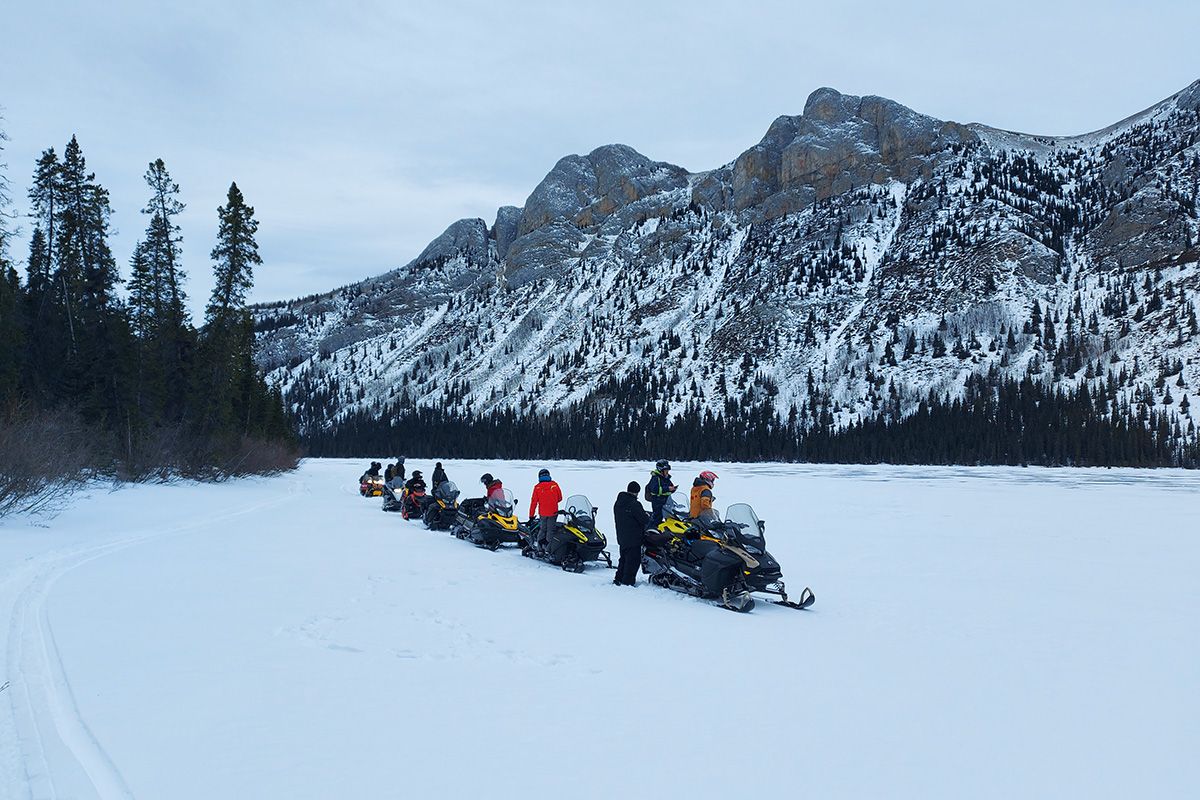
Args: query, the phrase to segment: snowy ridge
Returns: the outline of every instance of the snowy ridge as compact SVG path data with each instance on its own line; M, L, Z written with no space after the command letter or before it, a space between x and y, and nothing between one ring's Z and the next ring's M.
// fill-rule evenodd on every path
M1182 401L1200 381L1198 201L1200 190L1200 86L1200 81L1154 107L1096 133L1073 137L1040 137L934 120L883 98L845 96L827 88L813 93L802 116L778 118L761 142L725 167L692 175L617 145L561 160L520 209L502 208L491 229L481 220L460 220L408 266L323 296L257 307L261 362L309 429L321 429L354 410L376 415L422 405L474 416L505 408L522 414L605 400L594 393L597 375L621 378L648 367L662 379L654 402L669 419L690 408L718 412L765 401L807 424L905 416L932 393L955 396L969 375L990 372L1106 391L1117 402L1166 412L1184 432L1195 429Z

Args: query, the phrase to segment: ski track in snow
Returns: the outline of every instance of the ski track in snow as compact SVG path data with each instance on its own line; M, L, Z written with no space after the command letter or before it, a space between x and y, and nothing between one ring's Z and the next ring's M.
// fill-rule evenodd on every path
M57 581L72 570L99 559L152 540L201 530L232 519L267 509L287 501L289 494L251 504L241 509L159 531L135 533L102 544L58 551L30 559L25 565L0 582L0 598L15 595L8 627L6 677L18 745L24 763L30 798L34 800L92 797L102 800L129 800L134 797L118 768L81 715L59 652L47 607L48 596Z
M1200 733L1193 666L1200 644L1189 616L1199 599L1191 573L1198 547L1189 527L1200 477L1183 471L1091 470L680 463L677 477L716 466L720 506L746 500L768 521L768 541L794 594L809 583L820 599L811 614L762 605L743 617L644 583L634 590L611 588L607 569L571 575L508 550L493 554L385 513L354 491L362 461L311 460L296 475L215 485L141 486L82 499L45 529L0 527L0 622L9 609L7 689L0 700L0 799L112 799L508 797L739 797L752 768L756 793L838 798L1182 797L1197 781L1191 745ZM611 535L610 500L645 464L550 462L565 491L583 491L601 508L600 529ZM472 476L491 470L524 499L541 463L444 461L469 495ZM1121 601L1096 603L1116 589Z

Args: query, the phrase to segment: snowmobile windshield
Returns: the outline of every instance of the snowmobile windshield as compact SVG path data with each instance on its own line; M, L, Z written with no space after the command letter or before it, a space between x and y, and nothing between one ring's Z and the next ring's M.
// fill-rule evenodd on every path
M593 507L590 501L586 496L580 495L574 495L567 498L565 505L565 510L570 514L582 520L593 521Z
M765 539L760 521L751 506L745 503L732 505L727 509L726 521L738 527L738 538L747 543L755 545L761 549L765 549Z
M449 502L453 502L460 494L458 487L451 481L447 480L440 483L435 493L439 499Z
M501 496L488 498L487 505L489 509L503 516L512 516L513 508L515 504L515 500L512 491L504 489Z
M689 497L681 492L676 492L669 497L665 502L663 507L667 514L676 517L685 518L689 516L690 505L690 501Z

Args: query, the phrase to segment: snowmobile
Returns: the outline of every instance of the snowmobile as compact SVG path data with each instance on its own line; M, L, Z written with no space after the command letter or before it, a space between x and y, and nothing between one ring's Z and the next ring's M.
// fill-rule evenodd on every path
M704 521L688 519L682 494L675 494L664 504L664 521L658 525L657 533L648 536L641 566L652 584L696 597L713 600L728 609L745 613L756 605L746 578L760 565L757 559L720 531L709 531Z
M522 534L522 526L515 514L514 508L515 502L513 494L510 490L504 489L501 495L488 498L482 502L478 500L469 500L460 505L457 518L451 533L458 538L470 541L477 545L494 551L504 544L519 544Z
M382 510L386 512L399 512L403 509L404 489L402 485L395 486L385 485L383 493Z
M364 497L380 497L384 495L386 487L382 478L378 476L363 476L360 480L359 494Z
M522 555L559 566L564 570L579 573L583 572L588 562L603 560L609 568L613 568L610 554L606 551L607 539L595 526L595 515L597 510L585 495L573 495L565 501L566 509L558 512L547 546L537 541L537 529L531 522L521 533Z
M433 498L427 496L424 490L414 490L405 489L403 495L401 506L401 512L402 516L405 520L416 519L422 519L425 506L433 501Z
M745 582L750 591L778 595L780 599L767 602L795 609L808 609L815 601L815 596L809 587L803 588L798 601L789 601L780 565L766 549L765 536L765 522L759 519L750 505L741 502L727 508L725 522L708 525L709 535L720 535L727 541L735 544L755 559L759 563L745 574Z
M457 499L460 493L457 487L453 482L447 480L442 482L434 489L432 502L426 503L422 521L429 530L451 530L458 516L458 507Z

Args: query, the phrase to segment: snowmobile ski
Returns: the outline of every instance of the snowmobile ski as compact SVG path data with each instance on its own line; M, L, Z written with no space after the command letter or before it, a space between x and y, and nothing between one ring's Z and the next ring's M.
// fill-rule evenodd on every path
M791 601L786 599L778 600L773 600L767 599L766 602L797 610L802 610L807 609L815 603L815 595L807 586L801 593L799 601Z

